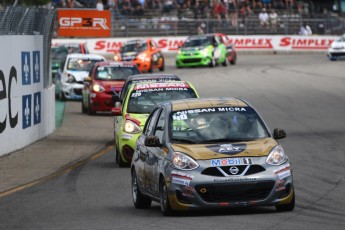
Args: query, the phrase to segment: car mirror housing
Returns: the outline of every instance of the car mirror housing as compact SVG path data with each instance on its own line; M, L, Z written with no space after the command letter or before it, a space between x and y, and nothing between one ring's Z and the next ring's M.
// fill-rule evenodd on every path
M120 107L114 107L114 109L113 107L111 111L114 116L121 116L122 114L122 108Z
M286 137L286 131L283 129L276 128L275 130L274 128L274 132L273 135L274 139L282 139Z
M150 147L160 147L162 146L160 142L159 137L155 136L147 136L145 139L145 146Z
M112 104L114 105L118 102L120 102L120 97L117 93L113 95L112 98Z
M84 81L87 82L91 82L91 77L89 76L85 77L84 76Z

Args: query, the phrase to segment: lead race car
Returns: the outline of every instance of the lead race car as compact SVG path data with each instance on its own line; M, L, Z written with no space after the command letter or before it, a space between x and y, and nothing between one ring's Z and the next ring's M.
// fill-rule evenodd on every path
M289 160L282 147L276 140L286 137L284 129L276 129L271 133L257 112L246 101L236 98L207 98L205 99L189 99L163 103L154 109L148 118L142 133L138 138L131 165L133 203L136 208L149 208L152 201L159 201L163 215L170 215L177 211L216 208L224 208L250 206L275 206L277 211L293 211L295 204L295 196L292 172Z
M328 58L332 61L335 61L339 59L345 59L345 33L344 35L332 42L332 43L328 49L328 53L327 54Z

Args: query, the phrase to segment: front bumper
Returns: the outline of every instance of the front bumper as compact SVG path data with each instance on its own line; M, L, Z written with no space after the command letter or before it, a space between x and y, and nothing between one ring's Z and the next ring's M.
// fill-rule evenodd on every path
M176 66L179 67L183 67L202 66L206 66L210 64L212 57L207 55L200 55L202 54L196 55L191 55L181 54L176 57Z
M119 134L119 141L118 148L120 151L120 156L124 162L130 163L132 161L133 153L134 155L134 150L136 146L136 141L141 134L142 133L131 134L121 131Z
M90 107L92 111L111 111L111 110L114 106L113 102L112 101L112 96L115 94L112 92L103 92L101 93L91 93L90 96Z
M174 169L171 170L167 178L168 184L169 199L171 206L174 210L183 210L234 207L257 206L270 206L289 203L292 199L294 194L292 175L290 169L290 165L287 163L282 166L269 166L249 175L214 176L212 174L216 173L215 168L205 165L208 168L213 168L205 171L203 166L200 165L203 170L189 171L181 171ZM260 164L254 163L252 165L242 166L238 165L237 167L248 168L247 172L254 172L261 167ZM278 169L285 170L284 174L278 174L274 171Z
M329 59L345 59L345 49L335 49L331 48L330 50L329 48L327 55Z
M84 85L81 83L62 83L61 88L63 95L64 93L65 98L72 100L81 100L82 98L82 90Z

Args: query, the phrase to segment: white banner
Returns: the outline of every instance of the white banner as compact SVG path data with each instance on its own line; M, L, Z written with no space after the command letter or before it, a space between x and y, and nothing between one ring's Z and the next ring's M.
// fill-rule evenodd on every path
M237 50L250 51L323 51L325 52L334 39L338 38L338 36L300 36L296 35L278 36L267 35L247 36L238 36L228 35L230 42L234 44ZM85 39L53 39L53 44L59 43L82 42L86 43L91 53L106 54L113 53L121 48L121 47L127 40L142 39L138 37L133 37L129 38L107 38ZM162 50L162 52L168 53L171 52L176 52L179 46L181 46L187 37L185 36L180 36L176 37L151 37L155 40Z

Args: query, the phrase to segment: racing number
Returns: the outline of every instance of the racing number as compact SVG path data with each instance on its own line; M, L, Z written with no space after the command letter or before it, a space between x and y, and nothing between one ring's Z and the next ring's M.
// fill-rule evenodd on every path
M10 71L9 81L8 90L8 110L10 127L13 128L17 125L18 121L18 112L13 118L12 114L11 103L11 88L13 79L15 79L17 82L17 73L15 67L12 66L11 70ZM0 101L6 98L6 84L4 75L2 70L0 70L0 83L2 87L1 86L0 89ZM0 133L2 133L6 128L6 124L7 116L6 114L4 121L0 121Z

